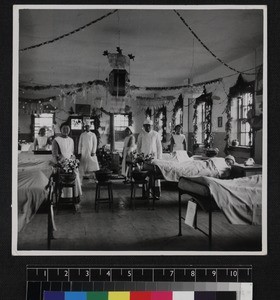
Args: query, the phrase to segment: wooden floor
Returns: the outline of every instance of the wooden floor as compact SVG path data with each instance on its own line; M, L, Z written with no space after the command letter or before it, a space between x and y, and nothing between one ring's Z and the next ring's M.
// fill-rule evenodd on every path
M80 206L80 213L74 213L73 207L62 207L55 216L57 230L54 234L55 238L51 244L51 250L108 251L208 251L208 238L200 232L184 224L182 226L183 236L178 237L178 194L175 186L167 183L162 183L162 195L160 200L156 202L156 209L152 211L144 200L137 201L135 210L129 210L130 190L130 185L126 185L121 181L115 181L113 185L114 201L114 209L112 213L109 209L108 204L101 204L98 214L94 209L95 183L90 180L84 180L82 200ZM217 211L213 213L213 251L261 251L261 226L230 225L223 214ZM47 250L47 216L43 209L31 221L18 236L18 250ZM207 230L208 214L200 210L198 221L202 229ZM141 192L139 187L139 197Z

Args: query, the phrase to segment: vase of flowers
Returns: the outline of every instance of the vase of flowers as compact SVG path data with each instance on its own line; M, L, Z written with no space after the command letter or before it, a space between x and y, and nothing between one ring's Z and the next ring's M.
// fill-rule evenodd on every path
M107 181L109 180L112 173L114 173L110 169L112 161L112 156L110 150L104 146L100 148L99 148L96 153L100 167L100 170L99 170L95 172L96 178L97 180L101 182Z
M76 177L76 170L78 169L79 165L79 161L73 154L70 158L66 158L62 157L58 159L58 161L56 165L59 175L60 181L63 183L68 183L68 184L75 181Z
M131 161L133 168L132 175L131 173L132 178L136 181L143 181L148 175L148 171L144 170L143 169L145 163L150 163L154 157L152 154L148 155L144 155L144 153L137 153L137 151L135 151L131 153Z

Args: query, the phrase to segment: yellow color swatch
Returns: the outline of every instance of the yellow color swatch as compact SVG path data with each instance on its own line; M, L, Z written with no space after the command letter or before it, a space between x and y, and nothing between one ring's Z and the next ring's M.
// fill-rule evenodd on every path
M108 292L108 300L130 300L130 292Z

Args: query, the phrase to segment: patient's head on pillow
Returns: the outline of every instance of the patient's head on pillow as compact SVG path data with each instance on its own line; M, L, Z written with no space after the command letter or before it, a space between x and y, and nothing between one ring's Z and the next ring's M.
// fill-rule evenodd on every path
M229 155L225 157L225 160L228 166L231 166L235 164L235 160L234 156L230 155Z

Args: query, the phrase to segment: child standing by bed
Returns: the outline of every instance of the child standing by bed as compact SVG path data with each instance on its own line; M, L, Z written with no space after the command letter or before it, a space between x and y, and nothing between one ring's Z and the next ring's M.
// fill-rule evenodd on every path
M176 133L172 135L171 139L171 143L170 148L171 152L179 150L186 150L186 140L185 135L181 133L182 129L181 125L176 125L174 130L175 132Z

